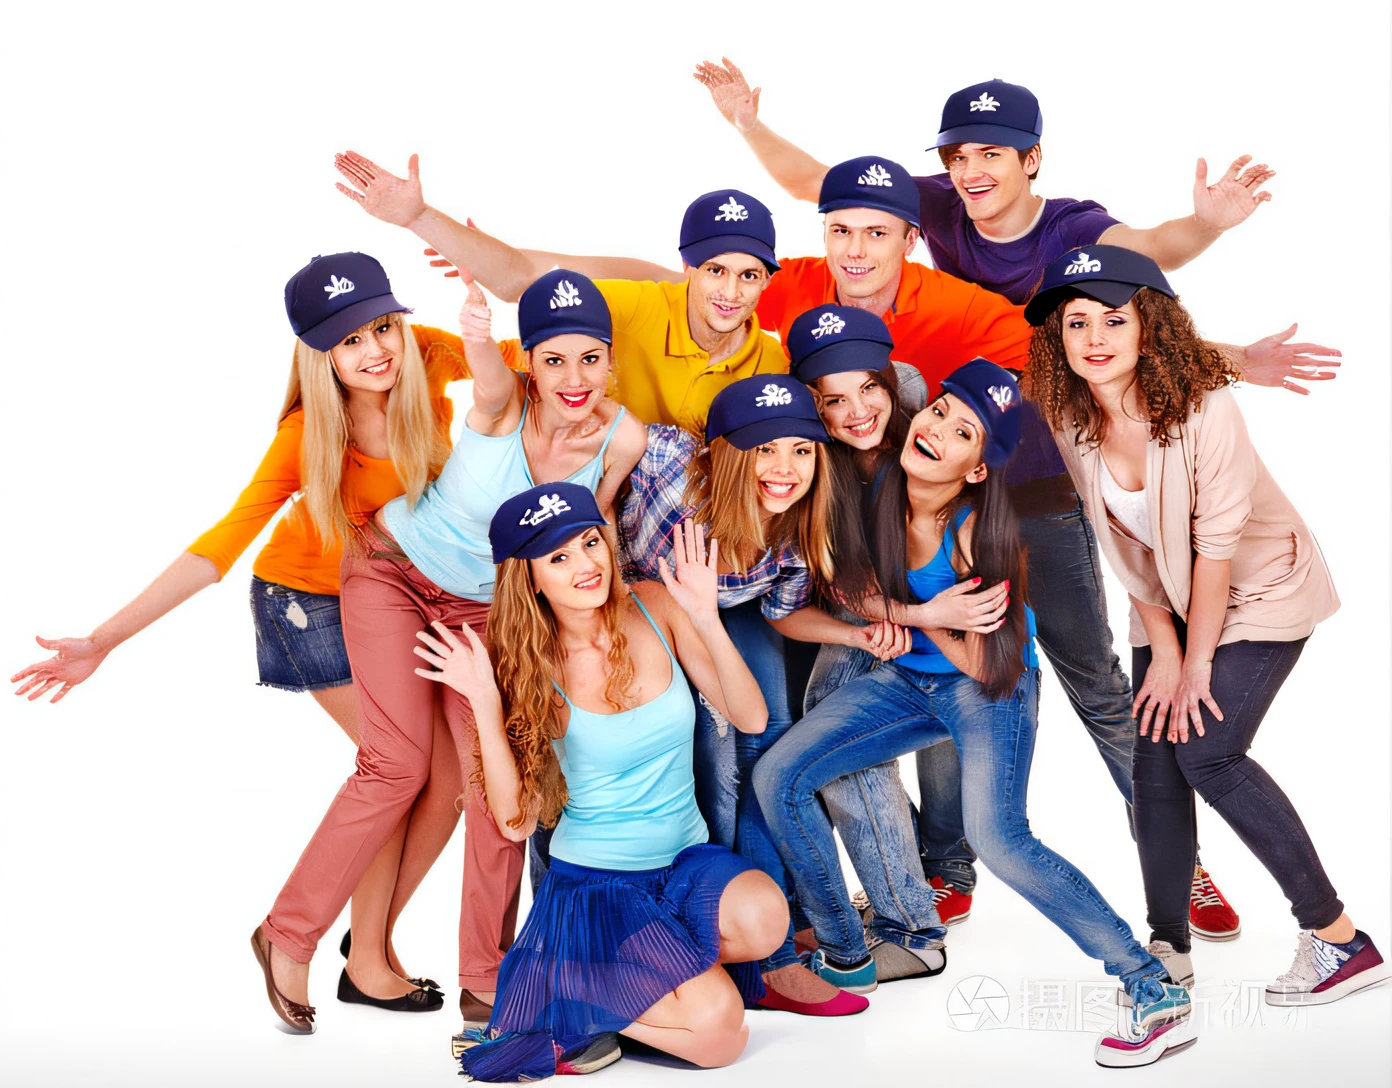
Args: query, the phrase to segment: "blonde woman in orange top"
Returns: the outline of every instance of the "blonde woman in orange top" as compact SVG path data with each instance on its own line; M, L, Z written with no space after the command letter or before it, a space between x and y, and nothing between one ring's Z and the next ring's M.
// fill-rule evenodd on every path
M52 691L54 703L95 672L113 649L223 576L288 499L293 501L255 561L250 591L261 685L309 693L355 743L359 740L357 700L339 621L339 569L345 540L378 509L402 493L417 499L448 456L452 405L443 392L447 383L470 377L459 335L405 323L406 308L395 300L379 262L362 253L318 256L288 282L284 296L297 337L290 381L276 434L254 477L225 517L191 544L147 589L86 637L36 640L56 655L10 678L32 701ZM405 978L426 992L434 988L408 978L391 947L391 933L398 915L452 834L458 817L453 802L462 789L458 762L445 724L436 721L438 758L429 783L353 892L349 972L358 989L368 994L396 992ZM439 1008L436 995L410 1008Z

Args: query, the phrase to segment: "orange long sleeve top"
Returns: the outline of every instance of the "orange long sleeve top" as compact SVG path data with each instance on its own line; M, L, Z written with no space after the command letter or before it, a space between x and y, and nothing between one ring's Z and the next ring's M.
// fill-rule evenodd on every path
M227 514L186 549L213 562L223 577L270 520L301 488L301 450L304 426L304 410L296 409L282 419L270 446L251 480ZM333 595L340 593L341 541L326 550L309 517L295 515L293 509L277 526L254 562L253 573L262 579L305 592ZM341 488L346 514L354 524L364 524L377 509L406 491L391 460L368 457L351 447L346 452ZM472 377L460 336L434 328L411 325L425 364L431 402L442 433L448 438L454 407L444 391L447 383ZM507 364L515 370L522 366L520 346L514 339L500 344Z

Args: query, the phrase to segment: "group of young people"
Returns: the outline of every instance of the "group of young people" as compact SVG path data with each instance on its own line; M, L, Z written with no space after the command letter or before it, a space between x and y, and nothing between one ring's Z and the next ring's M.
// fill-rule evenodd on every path
M1328 376L1334 351L1279 334L1243 347L1205 342L1165 277L1253 212L1272 171L1240 159L1211 187L1199 162L1192 215L1138 231L1089 201L1035 197L1043 117L1030 91L995 79L949 96L935 145L947 173L922 178L874 154L827 167L766 128L740 69L726 61L695 73L779 185L823 214L826 255L778 259L771 212L749 193L723 188L693 200L679 226L680 271L625 258L519 250L425 203L415 156L404 179L351 152L336 157L343 192L375 217L413 231L467 288L456 334L408 323L381 265L361 252L315 257L285 285L295 356L275 440L238 503L138 597L85 639L38 640L56 655L15 675L18 695L64 697L125 640L222 576L290 499L253 568L251 599L261 684L311 694L357 745L357 763L251 941L283 1030L311 1034L308 966L319 942L351 899L338 999L409 1013L441 1009L443 989L400 963L391 938L401 911L465 815L455 1054L476 1080L513 1080L598 1070L621 1056L618 1036L706 1067L734 1062L747 1042L746 1009L832 1017L863 1012L878 984L943 972L947 927L968 918L979 859L1122 983L1117 1027L1096 1044L1100 1065L1143 1066L1193 1042L1191 937L1236 938L1239 918L1198 861L1195 793L1216 810L1282 887L1300 930L1294 964L1266 988L1270 1004L1324 1004L1389 977L1373 942L1346 914L1293 804L1247 750L1314 628L1339 602L1314 537L1252 448L1230 386L1238 380L1290 388ZM1041 688L1041 649L1116 782L1141 861L1151 940L1143 945L1090 879L1033 833L1025 813ZM1112 650L1098 546L1131 598L1131 679ZM483 288L518 306L519 340L495 341ZM448 382L471 377L474 398L451 450ZM920 803L904 791L897 760L915 754ZM534 903L515 932L529 842ZM833 835L838 831L864 892L850 895ZM934 267L908 260L923 240Z

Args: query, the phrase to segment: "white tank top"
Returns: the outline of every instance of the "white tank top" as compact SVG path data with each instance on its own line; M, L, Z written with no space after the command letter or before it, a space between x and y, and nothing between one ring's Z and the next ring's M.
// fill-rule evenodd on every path
M1145 488L1135 491L1124 490L1116 481L1099 449L1098 456L1101 466L1101 490L1106 507L1115 518L1134 536L1148 548L1152 548L1149 518L1147 492Z

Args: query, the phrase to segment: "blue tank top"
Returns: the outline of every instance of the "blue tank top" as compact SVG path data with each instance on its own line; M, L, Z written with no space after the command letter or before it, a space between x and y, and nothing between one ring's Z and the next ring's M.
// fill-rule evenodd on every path
M671 680L665 692L634 709L612 714L594 713L575 706L557 684L557 689L571 708L566 736L552 741L568 787L568 800L550 842L551 856L576 864L599 869L634 871L666 867L684 848L709 841L709 832L696 803L693 770L695 707L688 683L673 653L637 595L632 598L661 639L671 662Z
M512 434L486 437L465 426L439 476L429 484L414 508L409 508L405 495L392 500L383 510L387 528L410 561L436 585L457 597L491 603L496 572L489 540L489 526L501 503L535 485L527 463L521 434L529 405L524 399L521 420ZM603 476L605 451L626 409L620 408L596 458L567 479L595 491Z
M954 552L953 535L961 526L972 510L964 505L953 518L950 531L945 531L939 549L926 565L906 571L909 588L919 601L926 602L957 583L958 579L951 560ZM918 671L930 673L952 673L960 671L927 635L915 628L912 632L912 647L909 652L895 659L897 663ZM1026 638L1023 649L1026 667L1039 667L1034 645L1035 619L1032 610L1026 605Z

